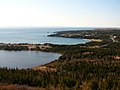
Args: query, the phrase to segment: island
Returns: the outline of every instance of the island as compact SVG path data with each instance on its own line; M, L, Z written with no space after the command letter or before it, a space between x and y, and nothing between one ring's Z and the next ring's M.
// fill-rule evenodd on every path
M4 68L0 68L0 83L1 83L7 86L11 84L15 86L13 87L18 87L23 88L22 86L25 85L24 88L30 90L35 90L39 89L46 90L46 89L51 90L119 90L120 86L120 29L113 28L109 29L105 28L106 29L100 28L99 29L91 30L63 31L57 32L54 34L48 36L50 37L54 37L73 38L77 38L88 39L91 41L84 44L68 45L60 45L47 43L45 44L30 44L26 43L14 44L9 44L1 43L0 46L0 50L16 50L14 51L21 50L34 50L47 52L51 52L60 53L61 55L59 59L44 65L36 66L32 68L26 69L22 69L14 68L16 69Z

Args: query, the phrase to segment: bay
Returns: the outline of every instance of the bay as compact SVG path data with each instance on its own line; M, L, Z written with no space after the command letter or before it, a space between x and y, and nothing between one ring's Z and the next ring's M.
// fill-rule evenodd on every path
M84 43L88 42L88 40L82 39L65 38L59 37L48 37L46 36L54 33L52 32L60 31L75 30L91 30L94 28L0 28L0 43L24 43L39 44L49 43L56 44L64 44L68 45L73 44Z

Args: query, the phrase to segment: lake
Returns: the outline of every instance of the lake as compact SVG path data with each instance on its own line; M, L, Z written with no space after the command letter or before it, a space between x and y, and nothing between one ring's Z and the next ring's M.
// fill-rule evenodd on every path
M58 59L61 55L59 54L51 53L36 51L8 51L0 50L0 67L17 68L16 67L20 69L24 68L27 69L25 68L30 68L36 66L45 64L55 60L56 59Z

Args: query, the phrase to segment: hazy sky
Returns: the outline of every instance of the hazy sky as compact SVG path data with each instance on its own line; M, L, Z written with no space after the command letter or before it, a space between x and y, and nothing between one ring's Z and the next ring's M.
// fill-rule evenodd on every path
M0 0L0 27L29 27L29 26L33 27L48 26L46 27L56 26L60 26L73 27L71 26L78 27L116 27L120 27L120 0Z

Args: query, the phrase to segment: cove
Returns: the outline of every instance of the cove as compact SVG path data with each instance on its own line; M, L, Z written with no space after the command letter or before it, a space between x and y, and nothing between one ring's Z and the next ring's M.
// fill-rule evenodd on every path
M15 68L23 69L32 68L32 67L45 64L55 60L56 59L57 59L61 56L60 54L52 53L37 51L10 51L0 50L0 67Z

